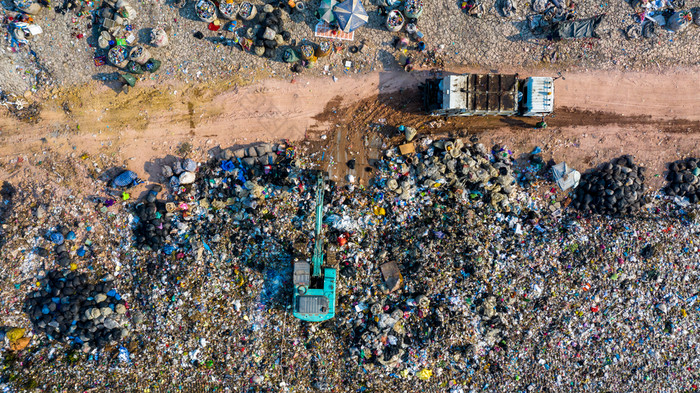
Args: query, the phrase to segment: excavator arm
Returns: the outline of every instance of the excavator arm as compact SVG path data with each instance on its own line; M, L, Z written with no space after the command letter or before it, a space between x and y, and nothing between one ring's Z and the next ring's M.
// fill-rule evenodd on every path
M323 247L322 227L323 217L324 194L325 188L325 181L323 173L319 170L316 183L316 205L315 240L314 251L312 259L313 269L313 277L320 277L324 258Z

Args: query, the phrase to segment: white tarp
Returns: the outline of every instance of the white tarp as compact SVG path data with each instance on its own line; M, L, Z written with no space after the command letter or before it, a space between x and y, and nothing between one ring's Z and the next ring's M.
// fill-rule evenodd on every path
M581 177L581 173L571 168L564 162L562 162L552 167L553 176L557 184L562 190L566 190L572 188L576 188L578 185Z

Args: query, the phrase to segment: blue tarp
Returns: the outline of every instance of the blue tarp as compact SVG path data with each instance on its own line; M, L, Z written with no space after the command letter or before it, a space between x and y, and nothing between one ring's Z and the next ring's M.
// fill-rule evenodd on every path
M333 12L341 29L346 32L351 32L362 26L368 22L368 15L360 0L347 0L334 7Z

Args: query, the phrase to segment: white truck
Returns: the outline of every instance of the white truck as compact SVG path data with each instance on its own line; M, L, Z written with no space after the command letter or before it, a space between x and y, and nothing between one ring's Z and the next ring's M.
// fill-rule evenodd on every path
M432 115L439 116L462 116L489 115L510 116L514 115L539 117L548 115L553 111L554 99L554 79L550 77L528 77L524 79L519 79L517 74L461 74L428 79L423 86L423 97L425 109Z

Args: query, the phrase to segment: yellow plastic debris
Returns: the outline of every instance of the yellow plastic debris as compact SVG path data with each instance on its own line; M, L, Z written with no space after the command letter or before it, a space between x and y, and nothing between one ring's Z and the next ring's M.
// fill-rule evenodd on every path
M432 375L433 374L431 370L427 369L424 369L417 373L417 377L422 380L426 380L426 381L430 379Z
M12 328L14 329L10 329L7 333L6 336L10 342L16 341L23 337L25 333L25 329L21 328Z
M376 206L373 207L373 212L374 214L379 216L383 216L386 214L386 210L382 207Z

